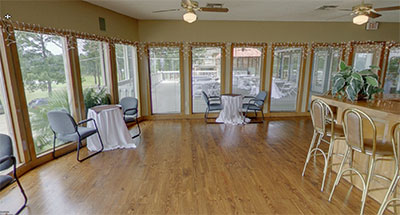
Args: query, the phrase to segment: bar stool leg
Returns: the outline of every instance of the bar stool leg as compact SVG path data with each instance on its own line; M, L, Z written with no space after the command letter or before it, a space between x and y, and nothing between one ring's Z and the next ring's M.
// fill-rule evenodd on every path
M393 192L396 187L397 184L399 179L398 170L399 169L397 169L394 175L393 179L383 200L380 208L378 212L378 215L382 215L386 208L388 203L389 203L388 198Z
M314 130L313 138L312 139L308 152L305 164L303 169L302 176L304 176L306 168L310 158L311 154L311 152L315 144L315 141L317 137L318 133Z
M349 147L348 146L345 154L345 155L342 160L339 170L337 174L337 176L334 183L330 196L328 200L330 202L331 200L336 187L338 184L342 176L343 172L343 168L344 164L347 159L349 152L353 150Z
M367 197L370 183L371 179L372 178L374 174L373 174L375 167L375 157L371 157L370 160L371 160L369 170L367 179L365 189L363 190L362 201L361 209L360 214L363 214L365 206L365 204Z
M334 142L334 138L332 137L331 136L330 141L328 153L328 155L325 163L323 175L323 179L321 187L321 193L324 189L324 188L326 177L328 170L329 165L332 154Z

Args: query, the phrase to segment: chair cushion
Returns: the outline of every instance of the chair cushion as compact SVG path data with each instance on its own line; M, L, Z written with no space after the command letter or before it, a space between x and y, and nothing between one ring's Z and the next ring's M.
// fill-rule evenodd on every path
M79 127L78 126L78 130L80 137L81 135L81 139L84 139L96 133L96 129L95 128ZM70 142L74 141L78 141L79 139L77 132L72 134L59 134L58 133L57 138L63 141Z
M213 111L222 110L223 108L221 104L210 104L209 107L209 111Z
M335 124L334 129L334 137L344 137L344 134L343 127L344 126ZM326 130L326 135L328 136L332 136L331 133L331 129L330 124L326 124L325 128Z
M13 180L13 178L11 176L7 175L1 175L0 178L0 190L1 190L11 183Z
M247 104L243 104L243 109L248 110L246 109L251 110L261 111L261 108L253 104L245 103Z
M376 143L376 154L379 155L386 156L390 156L394 155L392 142L391 141L387 141L377 140ZM373 147L373 143L372 139L364 139L364 147L366 154L371 155L372 155Z

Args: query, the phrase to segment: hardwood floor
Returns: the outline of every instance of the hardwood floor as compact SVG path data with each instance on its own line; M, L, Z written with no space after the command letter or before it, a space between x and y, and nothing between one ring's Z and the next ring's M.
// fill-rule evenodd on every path
M312 122L305 118L298 119L278 119L266 121L262 124L250 124L243 126L235 126L216 124L205 124L203 120L181 120L147 121L141 124L143 129L141 140L137 138L139 145L137 149L116 150L104 152L82 163L78 163L75 159L76 151L33 170L21 177L21 181L26 190L29 199L28 206L21 214L244 214L359 214L361 191L353 189L350 195L349 184L343 180L337 188L331 203L327 202L335 175L334 173L328 178L326 190L320 193L320 187L322 176L322 156L316 162L310 161L305 177L300 176L312 135ZM0 194L0 211L9 210L13 213L23 201L16 186L12 185ZM365 214L376 214L380 205L377 202L368 198Z

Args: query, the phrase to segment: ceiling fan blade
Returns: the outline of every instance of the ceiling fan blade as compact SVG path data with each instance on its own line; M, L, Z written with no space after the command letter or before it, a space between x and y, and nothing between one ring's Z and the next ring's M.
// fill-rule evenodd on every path
M227 12L230 10L227 8L219 8L213 7L215 8L207 7L202 7L201 6L200 11L205 12Z
M400 6L394 6L390 7L378 8L374 8L374 10L378 12L381 11L389 11L396 10L400 10Z
M164 10L152 11L152 13L158 13L167 12L171 12L180 11L180 9L168 9Z
M382 15L373 11L371 11L367 14L366 15L371 18L376 18L382 16Z

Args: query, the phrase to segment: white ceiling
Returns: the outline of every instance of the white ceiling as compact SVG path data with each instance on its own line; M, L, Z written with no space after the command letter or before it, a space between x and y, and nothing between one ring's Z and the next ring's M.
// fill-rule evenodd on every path
M229 8L229 13L198 12L198 20L230 20L253 21L310 21L333 22L351 22L352 18L349 12L333 9L321 11L316 9L324 5L338 5L340 8L351 9L352 6L360 4L361 0L198 0L201 7L209 3L223 3L225 7ZM83 0L88 2L140 20L181 20L184 11L159 13L152 13L152 11L158 10L180 8L180 0ZM384 15L374 20L381 22L400 22L400 10L392 11L379 12ZM400 0L366 0L366 3L372 3L375 8L394 6L400 5Z

